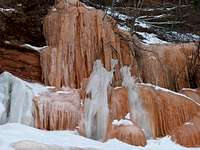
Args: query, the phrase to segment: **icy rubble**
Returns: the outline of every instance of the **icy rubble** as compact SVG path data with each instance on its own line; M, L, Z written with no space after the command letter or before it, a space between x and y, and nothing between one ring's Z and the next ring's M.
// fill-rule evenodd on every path
M33 126L34 125L34 121L32 109L32 105L33 105L32 101L34 96L46 90L46 88L41 85L37 84L32 84L24 81L18 78L7 72L5 72L0 75L0 124L5 124L3 123L9 122L14 123L12 122L22 123Z

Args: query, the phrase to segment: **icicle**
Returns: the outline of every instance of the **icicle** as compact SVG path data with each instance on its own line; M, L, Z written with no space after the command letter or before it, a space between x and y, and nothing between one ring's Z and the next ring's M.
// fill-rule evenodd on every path
M55 89L51 91L51 89L47 92L41 94L37 97L34 98L35 108L35 125L37 128L51 130L73 130L77 127L79 122L81 118L80 103L80 96L78 90L76 90L68 88L63 88L58 91Z
M88 96L90 93L90 97L86 99L85 104L84 112L85 114L85 133L87 137L92 138L99 140L104 140L106 137L108 120L109 110L108 105L107 90L108 86L112 80L114 68L114 66L116 63L116 61L112 60L112 69L110 72L105 69L102 64L100 60L97 60L94 65L93 67L93 71L90 76L88 86L87 84L86 93Z
M137 88L136 83L135 85L135 80L131 75L130 71L130 67L124 66L126 67L121 68L121 72L123 80L122 85L128 89L129 105L131 112L131 116L132 120L138 124L143 130L144 128L144 132L147 138L152 137L151 128L150 129L150 124L147 113L146 113L142 107L142 105L139 99Z

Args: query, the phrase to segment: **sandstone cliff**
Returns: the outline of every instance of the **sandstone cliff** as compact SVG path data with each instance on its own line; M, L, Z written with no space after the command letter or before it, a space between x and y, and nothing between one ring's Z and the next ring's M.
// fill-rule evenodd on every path
M45 35L49 48L44 51L41 55L41 61L43 73L43 77L45 84L55 85L55 86L59 87L63 85L72 87L79 88L81 83L84 78L88 78L92 70L92 66L96 59L101 59L106 69L110 70L111 66L110 62L112 58L119 60L119 66L117 67L118 71L121 65L133 65L133 72L137 73L137 68L135 68L137 65L134 59L133 53L134 52L130 51L128 42L121 40L120 36L129 36L129 35L119 31L118 29L114 28L115 21L111 18L107 16L100 10L95 9L86 7L84 4L80 3L73 5L68 5L61 1L56 7L57 11L53 11L49 12L44 21L44 27ZM115 79L119 80L120 76L119 71L115 75Z
M31 49L24 48L17 46L12 46L6 45L8 46L2 47L0 49L0 73L5 72L3 71L8 71L13 74L19 77L23 78L27 80L41 81L41 73L40 58L40 54L38 51Z
M135 37L133 37L128 33L124 31L120 31L117 27L115 20L114 20L101 11L93 8L90 8L81 3L72 4L68 4L61 0L47 15L44 20L44 32L49 47L41 53L42 78L45 84L52 85L59 87L63 86L69 86L75 88L80 88L82 81L86 78L88 78L92 70L93 63L98 59L101 59L106 69L111 70L111 65L110 63L111 59L118 59L119 61L115 74L113 85L120 85L121 79L119 68L120 68L124 65L132 65L131 73L135 76L139 78L144 82L151 83L177 91L185 87L193 87L193 85L198 86L200 82L198 74L200 69L193 71L190 58L193 58L193 54L199 55L198 43L155 45L144 45ZM199 65L200 61L198 60L195 65ZM194 78L194 82L190 80Z

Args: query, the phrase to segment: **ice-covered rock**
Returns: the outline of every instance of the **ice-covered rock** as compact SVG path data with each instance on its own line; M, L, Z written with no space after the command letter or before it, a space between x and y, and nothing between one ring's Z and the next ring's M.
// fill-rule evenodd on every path
M34 124L33 111L33 102L32 102L34 95L38 95L37 94L46 90L46 88L38 84L32 84L24 81L18 78L7 72L5 72L0 75L0 124L3 124L7 122L11 122L24 123L24 124L33 126Z
M55 89L49 90L38 95L38 96L34 97L35 111L35 118L34 116L35 122L35 127L42 129L51 130L64 130L68 129L71 130L75 130L79 123L83 114L82 115L81 108L81 103L79 91L75 89L65 88L64 88L57 90Z

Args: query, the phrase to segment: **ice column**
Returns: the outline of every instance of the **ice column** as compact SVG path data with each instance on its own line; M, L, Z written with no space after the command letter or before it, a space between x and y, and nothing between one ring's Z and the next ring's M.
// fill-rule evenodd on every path
M112 69L111 71L107 71L103 66L100 60L98 60L94 63L93 70L93 71L90 76L88 85L87 86L86 90L86 94L90 96L85 100L85 110L84 108L85 116L85 131L86 137L91 138L98 140L104 140L107 132L107 128L109 111L108 104L107 89L112 80L113 77L114 67L117 62L118 61L112 60Z
M122 85L123 86L128 89L128 91L129 105L131 113L131 118L135 123L136 121L137 125L143 129L146 137L148 138L152 136L149 119L148 120L148 115L144 109L143 108L141 103L139 99L137 87L134 77L132 77L130 71L130 67L125 66L120 70L122 75L123 80Z

